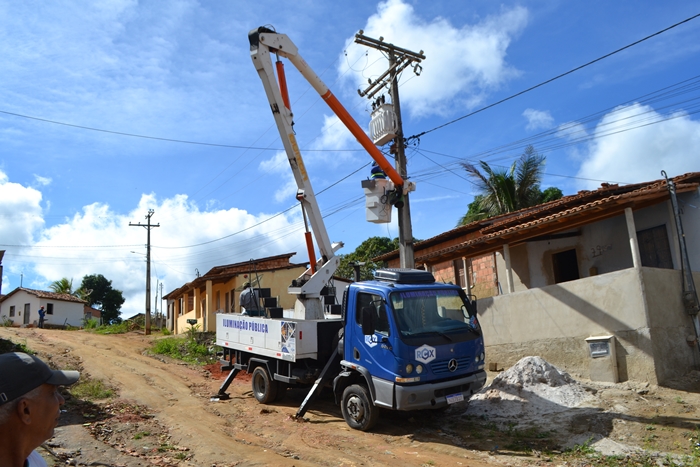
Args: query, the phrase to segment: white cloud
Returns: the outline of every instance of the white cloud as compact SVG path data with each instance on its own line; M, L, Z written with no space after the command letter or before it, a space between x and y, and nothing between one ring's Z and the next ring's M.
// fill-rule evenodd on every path
M235 208L203 211L183 194L160 200L153 194L142 196L137 206L127 214L115 213L108 204L92 203L71 218L45 229L40 205L42 194L37 190L9 182L6 174L0 171L0 236L6 244L34 244L33 248L0 247L8 250L4 260L5 272L15 271L16 276L24 272L24 286L46 289L49 283L62 277L73 278L76 288L86 274L101 274L112 282L113 287L122 291L126 300L121 313L126 317L143 311L145 296L145 260L146 229L128 225L147 222L144 217L149 208L155 210L151 223L161 225L151 229L152 255L152 299L157 281L163 282L166 293L195 278L195 268L203 275L214 266L245 261L249 259L297 251L304 252L303 229L297 212L264 221L274 215L266 213L252 214ZM6 291L19 285L19 280L11 284L8 277L4 282Z
M35 180L39 185L44 186L46 186L52 183L52 178L48 177L45 177L35 174L34 175Z
M556 136L562 138L569 140L577 140L588 136L588 131L585 126L580 123L576 122L568 122L558 126Z
M699 170L700 158L697 153L697 149L700 145L700 122L693 120L686 114L681 112L665 115L656 112L651 107L638 104L618 107L603 117L592 134L596 137L584 152L584 160L576 177L625 183L634 183L660 179L662 169L672 176ZM594 181L580 181L580 188L591 189L598 187L600 182ZM650 122L660 122L651 125Z
M323 115L323 123L320 135L311 142L309 151L301 150L303 163L309 176L314 181L323 181L324 176L333 173L333 169L341 166L349 161L355 160L355 155L351 152L342 151L354 145L355 138L337 116ZM286 153L282 151L278 151L269 159L262 161L259 165L260 170L269 174L279 174L284 181L279 183L274 193L275 200L279 203L293 200L296 195L298 187L293 175ZM334 175L330 175L331 179L338 178Z
M553 126L554 120L549 111L542 111L529 108L523 112L523 116L529 121L526 126L526 130L548 129Z
M528 21L528 12L524 7L503 8L500 14L484 18L477 23L458 26L452 25L448 18L437 17L429 21L419 16L412 6L400 0L388 0L379 4L377 13L370 17L363 29L366 36L377 38L383 36L385 41L416 52L423 50L426 57L422 64L423 70L419 77L415 77L409 68L404 71L400 81L402 110L406 109L411 115L445 114L456 110L473 108L483 101L487 93L498 88L507 80L518 75L518 71L506 63L506 52L513 38L522 31ZM377 50L353 44L355 37L348 39L346 46L348 57L341 57L339 73L354 81L350 85L364 89L367 85L367 78L376 79L388 68L388 62ZM349 71L350 66L354 70L364 66L361 73Z
M265 173L286 173L290 172L289 164L287 156L284 151L278 151L269 159L261 161L259 165L259 169Z
M42 198L42 193L32 188L23 186L17 183L10 182L8 176L0 170L0 238L3 244L16 245L22 245L31 244L35 234L44 224L41 204Z
M347 149L354 143L355 138L336 115L331 116L324 115L324 117L321 136L312 143L312 149L339 150ZM322 157L328 161L334 161L336 164L339 163L338 156L343 157L343 153L324 153L313 157Z

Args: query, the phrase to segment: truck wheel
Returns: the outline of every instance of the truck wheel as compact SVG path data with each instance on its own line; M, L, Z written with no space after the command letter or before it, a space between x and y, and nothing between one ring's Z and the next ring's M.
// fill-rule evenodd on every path
M278 388L277 381L272 380L266 368L262 366L258 366L253 372L252 379L252 388L254 396L261 404L269 404L274 402L277 396L277 390Z
M344 390L341 405L341 411L346 422L351 428L363 431L368 431L376 424L379 414L379 410L370 400L368 392L364 386L358 385L351 385Z

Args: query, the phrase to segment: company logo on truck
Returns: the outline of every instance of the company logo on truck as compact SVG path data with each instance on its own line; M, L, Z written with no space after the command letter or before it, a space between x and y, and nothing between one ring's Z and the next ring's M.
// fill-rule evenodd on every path
M415 359L423 363L428 363L432 361L436 358L436 349L433 347L427 345L423 345L415 350Z

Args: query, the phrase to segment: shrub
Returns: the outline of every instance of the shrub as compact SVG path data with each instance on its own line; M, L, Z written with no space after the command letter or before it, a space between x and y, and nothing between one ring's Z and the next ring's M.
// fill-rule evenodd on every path
M127 322L123 322L116 324L112 324L104 326L100 326L94 329L94 331L100 334L121 334L125 333L129 331L129 327Z
M90 318L88 319L84 319L83 322L83 327L86 329L95 329L99 327L99 320L95 318Z
M214 362L216 358L215 354L211 351L207 345L198 343L197 341L189 338L168 337L155 341L151 350L154 354L166 355L172 358L195 364L204 364Z
M90 400L95 399L104 399L112 397L114 394L114 390L106 386L103 381L96 379L86 379L80 381L69 388L70 393L75 397L82 399L86 399Z
M17 352L21 352L29 354L35 353L29 349L26 344L16 343L10 340L4 339L0 339L0 353Z

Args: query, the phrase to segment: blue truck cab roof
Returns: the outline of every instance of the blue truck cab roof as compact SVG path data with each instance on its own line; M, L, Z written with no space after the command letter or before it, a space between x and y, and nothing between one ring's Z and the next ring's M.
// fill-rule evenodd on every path
M393 269L380 269L375 272L375 279L358 283L355 284L359 286L369 286L385 290L389 293L406 289L429 288L454 288L459 286L437 282L431 272L423 270L399 268Z

